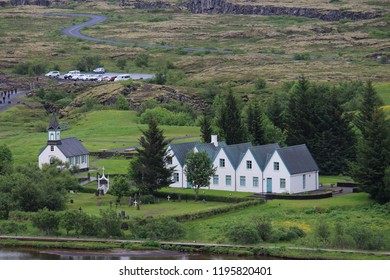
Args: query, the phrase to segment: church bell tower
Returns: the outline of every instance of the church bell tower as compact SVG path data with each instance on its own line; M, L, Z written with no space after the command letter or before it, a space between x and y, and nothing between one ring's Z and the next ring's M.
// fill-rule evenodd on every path
M61 128L57 120L55 113L53 113L51 120L49 124L48 131L48 144L53 145L60 144L61 142L61 137L60 132L61 134Z

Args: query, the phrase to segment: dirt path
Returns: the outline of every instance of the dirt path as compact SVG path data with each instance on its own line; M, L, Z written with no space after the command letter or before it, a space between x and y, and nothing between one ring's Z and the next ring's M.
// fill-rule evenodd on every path
M9 99L7 94L7 96L4 104L4 99L0 97L0 101L2 102L0 105L0 113L7 110L12 107L22 102L22 100L19 96L27 93L29 91L23 90L17 90L17 93L15 94L10 94ZM0 94L1 96L1 92Z

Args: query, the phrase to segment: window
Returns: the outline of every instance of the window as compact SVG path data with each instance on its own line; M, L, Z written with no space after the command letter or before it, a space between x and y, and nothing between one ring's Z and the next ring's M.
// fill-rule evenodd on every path
M245 187L246 185L246 177L244 176L240 176L240 186Z
M219 185L219 176L218 175L214 175L213 178L213 185Z
M76 161L76 165L80 164L80 157L78 156L75 157Z
M306 175L304 174L302 178L303 180L303 189L307 188L306 187Z
M274 162L274 170L279 170L279 162Z
M259 178L257 177L253 177L253 187L259 187Z
M246 160L246 165L247 169L252 169L252 161L248 160L247 162Z
M286 188L286 179L282 178L280 180L280 188Z
M51 145L51 151L54 151L54 145Z
M170 165L172 165L172 157L168 156L167 159L167 163Z
M86 163L87 162L86 157L86 155L82 155L84 156L81 156L81 163Z
M173 173L173 181L176 182L174 183L179 182L179 173Z
M220 159L219 161L220 165L219 163L220 167L225 167L225 159Z
M231 175L226 175L226 185L229 186L231 185Z

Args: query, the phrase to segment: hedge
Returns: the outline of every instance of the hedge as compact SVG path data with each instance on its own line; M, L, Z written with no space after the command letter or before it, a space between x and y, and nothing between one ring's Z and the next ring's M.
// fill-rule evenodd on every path
M183 222L212 216L229 212L235 210L243 209L249 207L264 203L264 200L260 199L253 199L251 200L242 202L235 204L208 210L201 211L194 213L183 214L170 216L172 218L179 222Z
M249 201L253 200L258 198L248 197L234 197L220 196L204 194L200 194L198 200L202 201L203 199L206 201L222 202L229 203L237 203ZM195 200L195 193L186 194L162 192L157 192L154 196L161 198L165 198L169 195L171 200L178 200L178 199L180 195L181 200Z

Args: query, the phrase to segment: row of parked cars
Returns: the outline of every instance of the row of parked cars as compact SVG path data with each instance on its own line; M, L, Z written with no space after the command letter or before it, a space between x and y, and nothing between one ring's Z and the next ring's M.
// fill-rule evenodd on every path
M93 70L94 74L86 74L82 73L78 70L74 70L70 71L62 76L60 72L58 71L51 71L44 75L50 78L61 78L69 80L78 81L116 81L127 80L131 78L129 74L109 75L105 75L105 69L103 68L95 68L97 69Z

